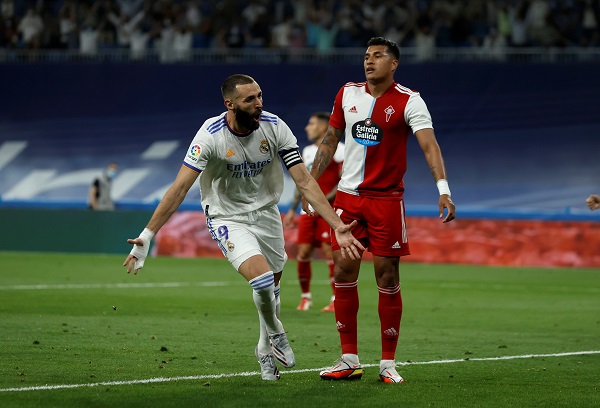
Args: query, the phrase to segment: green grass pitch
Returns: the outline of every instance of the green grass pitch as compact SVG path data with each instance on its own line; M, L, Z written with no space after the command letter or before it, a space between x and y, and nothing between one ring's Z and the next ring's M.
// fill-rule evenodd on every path
M401 276L404 307L397 361L406 382L398 386L378 382L380 350L377 310L377 295L371 263L364 263L360 276L359 353L366 372L359 382L322 382L317 372L340 356L339 339L333 315L319 312L331 296L324 262L313 263L313 309L307 312L295 311L300 294L293 260L288 262L282 281L282 319L297 358L297 367L282 370L281 381L262 382L253 352L258 336L258 320L249 285L224 260L151 258L138 276L127 275L122 265L124 256L21 253L0 252L0 407L263 407L270 406L293 407L583 407L600 406L600 269L537 269L401 263Z

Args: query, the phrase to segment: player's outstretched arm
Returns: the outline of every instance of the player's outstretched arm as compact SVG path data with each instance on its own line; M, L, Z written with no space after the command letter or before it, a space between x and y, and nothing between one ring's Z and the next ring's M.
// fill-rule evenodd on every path
M128 239L127 242L133 245L133 249L127 257L123 264L127 269L127 274L133 270L135 275L142 268L148 253L151 241L153 237L179 207L192 185L200 174L183 165L182 166L173 184L167 191L154 212L147 226L142 232L138 238L132 239Z
M363 245L351 234L351 230L357 222L355 221L348 225L343 223L330 205L315 179L309 174L305 166L301 165L296 165L288 169L288 170L298 189L303 196L312 206L319 215L324 218L334 231L339 245L340 245L342 257L346 260L346 255L353 259L360 259L361 253L364 249Z

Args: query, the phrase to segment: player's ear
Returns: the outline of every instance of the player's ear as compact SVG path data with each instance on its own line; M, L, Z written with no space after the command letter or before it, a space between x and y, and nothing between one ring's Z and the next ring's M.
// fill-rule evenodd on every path
M234 108L234 106L233 101L229 100L230 99L225 99L224 102L225 107L229 110L233 110Z

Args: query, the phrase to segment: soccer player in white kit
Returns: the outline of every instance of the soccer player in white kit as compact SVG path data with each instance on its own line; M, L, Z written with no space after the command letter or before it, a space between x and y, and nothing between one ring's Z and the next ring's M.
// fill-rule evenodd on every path
M283 161L298 189L308 201L329 223L345 256L355 260L364 248L349 231L357 223L343 224L304 165L299 152L296 139L285 122L275 115L263 110L262 91L254 79L246 75L236 74L226 79L221 89L227 111L204 122L192 141L177 177L158 205L147 226L138 238L127 240L134 246L123 265L136 274L143 266L153 237L177 209L199 175L203 208L211 234L231 264L253 287L253 300L258 310L260 326L258 343L255 354L261 366L261 375L263 380L278 380L280 375L275 360L287 368L295 365L295 357L279 317L279 282L287 256L285 252L282 223L277 205L283 190Z

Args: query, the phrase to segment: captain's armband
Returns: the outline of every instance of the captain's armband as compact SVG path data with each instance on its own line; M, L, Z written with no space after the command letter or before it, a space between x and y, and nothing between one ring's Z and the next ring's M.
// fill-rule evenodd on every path
M291 148L293 149L279 151L279 154L285 165L288 170L292 167L298 164L302 164L303 162L300 152L298 148Z

